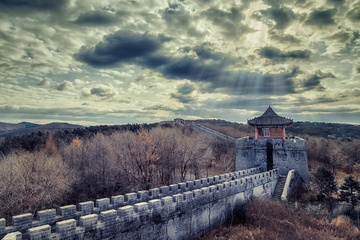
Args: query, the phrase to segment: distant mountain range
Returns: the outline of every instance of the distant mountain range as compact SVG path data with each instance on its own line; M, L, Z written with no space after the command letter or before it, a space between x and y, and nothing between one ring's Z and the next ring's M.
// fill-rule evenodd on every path
M63 130L66 129L83 128L83 126L79 125L72 124L66 123L60 123L56 122L42 125L28 122L23 122L16 124L6 123L0 122L0 137L4 137L12 135L19 135L28 134L34 132L42 131L43 132L47 131L51 131L59 129Z

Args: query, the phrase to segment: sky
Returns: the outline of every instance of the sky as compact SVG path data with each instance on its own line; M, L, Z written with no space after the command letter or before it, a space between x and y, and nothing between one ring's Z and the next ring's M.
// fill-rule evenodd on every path
M145 0L141 1L97 0L0 0L0 122L16 123L25 121L43 124L53 122L66 122L84 125L117 124L155 122L177 118L191 119L212 118L244 123L249 119L262 114L270 104L277 114L299 121L331 122L360 124L360 1L346 0L243 0L235 1L213 0Z

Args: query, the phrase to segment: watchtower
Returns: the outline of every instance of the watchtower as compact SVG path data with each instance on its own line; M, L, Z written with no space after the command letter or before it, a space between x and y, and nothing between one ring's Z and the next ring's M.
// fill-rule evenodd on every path
M285 127L292 124L293 120L288 118L282 117L276 114L274 110L269 106L267 110L261 116L248 120L248 124L255 127L255 137L245 137L236 140L237 147L236 164L235 171L243 170L255 167L261 167L263 172L273 169L279 169L281 175L286 175L291 170L295 169L297 172L305 182L309 182L309 177L306 148L306 140L296 137L286 139L285 132Z
M267 110L261 116L248 120L248 124L252 126L255 126L255 139L262 138L281 138L285 139L285 126L290 126L293 122L293 120L288 118L282 117L276 114L273 109L269 106Z

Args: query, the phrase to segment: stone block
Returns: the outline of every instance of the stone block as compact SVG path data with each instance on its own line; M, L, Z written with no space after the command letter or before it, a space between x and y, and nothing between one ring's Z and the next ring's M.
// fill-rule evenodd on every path
M90 231L91 230L95 230L98 222L98 215L96 214L92 214L90 215L82 216L79 221L80 227L83 227L86 232Z
M6 224L6 220L3 218L1 218L0 221L0 234L2 234L5 230Z
M94 212L94 202L92 201L87 201L89 202L85 202L79 203L79 211L81 212L81 216L83 216L91 214Z
M111 203L114 207L114 209L116 209L125 205L124 200L124 196L122 195L117 195L119 196L115 196L111 197Z
M51 236L51 229L50 225L45 225L37 227L28 229L28 232L30 240L49 240Z
M155 189L150 189L149 192L149 198L151 199L155 199L159 198L160 193L160 189L158 188L153 188Z
M133 206L126 206L118 208L117 213L117 214L119 217L121 221L129 222L132 221L133 217Z
M27 213L27 214L18 215L13 217L12 219L12 223L13 227L14 227L20 231L24 233L27 229L32 227L32 223L33 217L31 213Z
M138 202L137 195L137 193L127 193L129 194L125 194L125 199L124 197L125 202L129 205L132 205Z
M68 205L66 206L60 207L59 210L60 214L62 218L62 219L66 219L75 218L76 216L76 206L74 205Z
M104 211L109 210L110 204L110 199L108 198L105 198L101 199L97 199L96 202L96 206L100 212Z
M76 224L76 220L72 219L68 219L70 220L61 221L56 223L56 233L59 234L61 240L62 239L73 239L75 238Z
M165 197L169 195L169 186L164 186L159 188L160 190L161 197Z
M147 202L149 199L149 191L144 190L142 191L138 191L137 194L138 202Z
M37 216L37 220L43 223L48 223L50 224L55 222L56 218L56 209L47 209L49 210L38 211Z

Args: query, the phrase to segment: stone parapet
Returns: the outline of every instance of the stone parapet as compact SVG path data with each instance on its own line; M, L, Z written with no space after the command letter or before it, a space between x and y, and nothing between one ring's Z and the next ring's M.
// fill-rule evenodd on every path
M0 219L0 233L4 234L21 230L22 234L27 234L30 239L85 239L89 238L98 239L103 239L113 236L121 236L121 238L135 238L140 234L143 239L186 239L188 235L194 236L205 231L205 226L214 225L213 221L220 221L218 217L226 211L224 201L244 201L251 195L244 193L250 191L255 196L266 195L270 196L276 184L279 174L279 170L274 170L260 173L259 167L247 170L231 173L170 186L159 189L156 199L152 199L148 191L150 201L139 202L138 199L144 199L144 191L132 194L126 194L124 198L118 196L97 200L95 209L93 202L80 203L78 212L75 205L60 207L60 215L55 215L52 209L43 211L40 219L33 221L31 213L15 216L15 226L5 227L4 219ZM198 221L190 231L188 224L192 221ZM55 222L54 233L48 230ZM209 217L206 221L200 218L204 215ZM218 212L218 208L222 208L224 212ZM166 231L171 228L171 232ZM93 213L90 212L93 207ZM42 225L38 226L40 221Z

